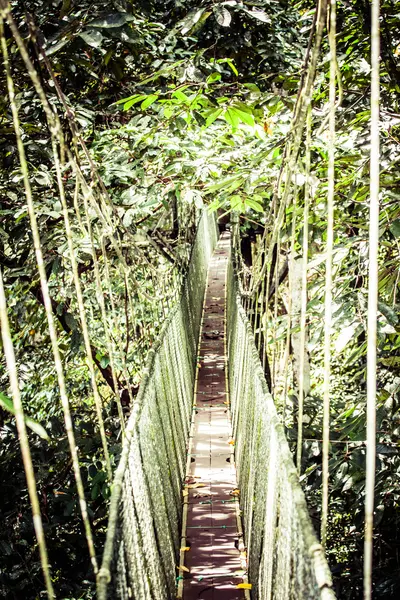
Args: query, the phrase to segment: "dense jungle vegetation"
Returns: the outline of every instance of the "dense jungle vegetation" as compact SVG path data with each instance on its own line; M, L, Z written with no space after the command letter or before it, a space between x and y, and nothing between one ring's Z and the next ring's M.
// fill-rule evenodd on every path
M226 217L232 209L240 213L243 260L251 268L251 255L269 221L274 186L281 167L316 11L315 0L112 0L108 4L94 0L12 0L13 15L50 106L59 112L66 147L72 150L86 178L97 188L99 201L111 201L117 225L105 236L99 215L76 201L82 192L67 169L62 178L72 225L71 238L87 311L87 323L112 466L118 463L121 433L114 398L118 397L127 416L139 385L148 352L177 293L189 256L199 210L206 205ZM370 3L366 0L338 0L337 13L338 100L336 126L333 352L331 387L331 438L329 520L327 552L339 599L361 599L365 479L365 418L369 176ZM23 404L29 420L29 435L55 589L60 599L94 598L94 579L86 546L37 267L5 73L1 67L0 264L5 284ZM378 382L374 557L374 598L386 599L400 597L400 288L400 12L395 0L381 1L381 164L378 345ZM100 556L105 533L109 487L100 434L94 419L96 410L84 350L84 338L74 284L48 124L44 108L32 86L8 24L4 31L19 112L20 126L43 249L45 267L58 334L96 552ZM325 32L317 68L312 104L311 189L308 288L308 381L305 403L302 481L317 532L320 524L323 329L327 175L328 38ZM10 394L8 375L3 355L0 364L0 470L1 550L0 597L25 600L46 597ZM305 162L303 146L296 165L297 204L288 206L274 261L281 273L276 306L272 294L265 318L277 343L285 340L290 272L301 254ZM268 351L270 362L276 360L275 397L295 453L297 435L296 320L292 328L291 373L287 403L282 397L280 362ZM102 320L95 294L105 281L106 321ZM120 348L115 365L110 364L109 347ZM120 268L120 254L130 272Z

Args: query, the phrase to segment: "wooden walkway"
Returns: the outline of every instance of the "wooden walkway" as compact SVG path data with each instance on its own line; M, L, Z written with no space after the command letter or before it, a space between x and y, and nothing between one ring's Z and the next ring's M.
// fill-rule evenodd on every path
M187 600L242 600L249 597L249 591L236 586L246 584L246 553L243 545L233 451L234 445L231 435L227 373L225 326L226 294L226 271L229 258L229 234L223 234L211 261L208 278L199 351L198 367L186 482L184 494L183 531L179 577L178 596Z

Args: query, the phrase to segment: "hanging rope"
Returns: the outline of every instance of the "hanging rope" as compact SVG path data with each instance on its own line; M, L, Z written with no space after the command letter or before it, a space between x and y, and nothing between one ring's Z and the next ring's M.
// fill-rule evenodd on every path
M370 161L370 202L369 225L369 272L368 295L367 348L367 437L365 504L364 578L364 600L370 600L372 596L373 521L376 457L376 372L377 360L376 355L377 333L378 270L379 229L380 145L379 127L380 97L380 0L372 0L371 11L371 138Z
M122 432L125 430L124 419L121 402L118 392L118 384L114 356L114 348L112 344L107 318L104 294L102 287L97 255L89 213L88 200L85 193L83 194L85 218L89 237L94 269L97 301L100 307L101 315L101 319L106 340L106 346L109 358L112 374L112 378L114 390L114 396L119 416ZM130 389L129 381L126 381L127 388Z
M0 270L0 321L4 352L6 360L15 412L18 434L22 457L27 483L32 512L34 528L39 548L40 557L48 598L52 600L55 598L51 577L46 544L44 534L39 501L34 471L26 428L24 413L22 405L18 380L17 368L12 340L7 313L7 308L2 275ZM0 34L3 34L3 22L0 16Z
M278 352L277 343L277 322L278 318L279 278L279 264L281 241L281 237L278 232L278 236L276 246L276 256L274 278L274 300L273 323L272 339L273 339L272 368L272 376L271 376L273 395L276 396L277 376L277 356L279 356Z
M62 160L65 155L65 150L61 127L58 117L53 111L48 101L33 65L29 57L24 43L12 17L8 3L1 0L1 5L18 46L22 57L37 93L42 103L49 126L51 137L51 142L59 195L63 211L63 216L74 283L85 349L96 410L108 476L111 482L112 472L102 413L102 404L97 384L89 333L82 291L74 249L71 227L62 176Z
M335 127L336 103L336 0L330 0L329 25L330 69L329 92L329 104L330 108L329 119L328 166L327 224L327 231L325 283L324 332L324 376L323 399L323 433L322 456L322 500L321 523L321 543L326 546L328 511L329 459L330 398L331 349L332 303L332 266L334 235L334 203L335 181Z
M312 114L310 105L308 112L306 128L305 168L304 200L303 221L302 265L301 305L300 324L300 343L299 366L299 392L298 396L299 404L299 413L297 450L300 455L297 460L298 471L300 474L301 462L301 450L303 442L302 436L303 432L304 392L304 385L306 346L306 330L307 308L307 279L308 257L309 217L310 187L311 151L311 136Z
M134 401L126 362L127 358L123 351L124 345L120 344L116 354L108 326L105 302L90 213L94 211L103 226L111 245L117 256L119 276L125 284L126 296L133 316L132 286L142 297L147 298L153 304L153 300L136 283L122 253L122 248L114 217L109 205L86 179L79 164L75 131L73 139L73 147L75 154L66 146L59 118L48 101L37 74L27 52L24 42L12 17L9 3L4 0L0 0L0 26L1 44L9 96L24 184L30 223L44 306L64 417L65 425L86 539L94 572L98 570L92 532L80 469L77 443L75 439L69 399L66 389L64 370L60 354L58 336L53 311L56 301L51 298L35 208L19 118L2 19L6 19L44 110L49 128L59 196L62 205L65 231L72 268L76 302L78 309L104 453L108 478L111 483L112 473L102 412L103 408L98 388L89 330L89 320L97 320L91 303L87 304L88 294L83 292L75 254L76 249L73 237L74 224L71 220L63 178L64 174L71 170L75 180L72 196L78 225L84 237L89 239L94 267L96 296L100 307L107 351L111 366L113 386L122 430L124 429L124 420L119 397L117 376L114 357L119 355L131 405ZM42 565L49 597L54 597L40 515L35 489L33 469L30 463L28 440L25 431L18 427L21 419L18 414L20 399L16 399L12 381L15 361L10 355L7 362L10 373L10 380L17 412L17 424L32 506ZM144 252L139 249L146 265L150 263ZM85 218L83 223L80 212L83 205ZM105 254L105 268L108 268L108 260ZM7 329L6 323L2 330L5 336ZM170 268L169 273L173 276L174 269ZM111 290L111 282L108 277L107 282ZM129 347L126 339L126 352ZM101 181L98 186L102 190Z
M318 59L326 20L328 0L320 0L318 6L315 31L313 27L310 38L310 48L312 38L314 38L312 49L307 51L306 58L308 62L306 74L302 85L299 89L297 101L291 127L282 160L282 165L274 189L272 205L276 217L273 221L273 228L268 245L269 249L267 257L260 270L257 279L253 278L249 293L254 293L255 288L260 284L270 264L274 245L276 241L278 232L282 225L286 204L291 192L293 175L296 170L296 165L301 144L309 105L311 101ZM284 178L284 190L280 195L280 187ZM278 210L274 204L279 202Z
M2 18L0 32L3 58L6 72L8 92L13 118L18 150L23 177L28 210L40 280L52 349L60 392L65 424L77 488L80 506L89 552L94 570L97 573L97 563L89 518L80 469L68 395L67 395L65 379L58 343L58 338L54 321L53 310L49 290L38 226L34 205L25 151L21 136L21 130L18 111L15 101L15 92L11 74L7 47L4 36L4 26Z

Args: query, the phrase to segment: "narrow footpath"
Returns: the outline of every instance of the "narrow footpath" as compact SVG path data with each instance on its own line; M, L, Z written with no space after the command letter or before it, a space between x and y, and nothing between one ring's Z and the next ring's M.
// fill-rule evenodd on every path
M187 600L242 600L250 597L246 575L246 557L241 526L234 458L234 442L231 430L227 373L226 330L226 274L230 250L229 234L223 233L210 263L204 308L201 337L199 347L198 367L194 403L186 482L184 491L183 530L179 576L178 596Z

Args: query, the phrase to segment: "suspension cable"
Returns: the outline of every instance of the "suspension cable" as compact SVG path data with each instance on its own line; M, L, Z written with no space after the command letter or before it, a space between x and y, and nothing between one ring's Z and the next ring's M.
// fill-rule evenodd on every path
M64 419L77 488L81 513L90 556L94 571L97 572L97 563L91 527L89 519L82 478L80 470L78 454L73 425L62 362L58 344L58 338L54 320L53 312L49 289L44 262L41 242L30 183L25 151L21 135L21 129L18 111L15 101L15 92L9 63L8 52L3 33L3 22L1 22L1 36L3 57L5 66L9 99L12 112L15 132L28 209L37 265L39 274L44 306L49 328L49 333L60 392L60 397L64 415Z
M88 199L85 193L83 195L83 200L84 210L91 248L95 278L96 292L97 300L100 306L101 318L106 341L106 346L109 357L110 364L114 389L114 397L117 407L122 433L124 434L125 429L124 418L120 399L118 391L118 386L115 363L114 356L114 350L111 338L107 319L104 295L102 287L98 261L94 240L93 230L89 213Z
M329 25L330 69L329 92L329 103L330 107L329 120L328 165L327 225L326 263L325 280L324 338L324 368L323 401L323 430L322 461L322 499L321 522L321 545L326 546L328 507L329 465L330 392L331 356L332 295L332 265L334 234L334 203L335 181L335 127L336 105L336 0L330 0Z
M271 259L271 253L279 230L283 220L285 207L289 194L290 196L293 173L295 173L299 150L301 145L303 132L306 120L308 108L311 102L317 65L326 19L328 0L319 0L318 5L318 11L317 24L315 30L315 36L314 45L309 57L309 63L306 77L303 86L299 91L299 96L292 122L290 133L287 144L289 149L285 149L285 157L286 159L282 165L277 182L277 186L274 192L273 202L277 201L277 196L281 181L283 177L283 172L286 168L285 184L276 218L273 225L267 260L264 259L264 263L257 279L252 281L251 292L259 285L265 275L266 269Z
M33 523L38 544L41 564L48 596L50 600L54 600L55 596L51 579L50 568L46 543L45 539L35 476L29 444L19 386L15 356L8 318L5 294L2 275L0 269L0 320L3 345L9 377L15 412L16 422L22 458L26 476L27 483L33 518ZM0 16L1 30L4 25Z
M311 153L311 129L312 123L311 104L308 110L306 129L305 172L304 199L303 228L302 261L302 275L301 298L300 331L299 379L299 432L302 425L304 406L304 377L306 349L306 328L307 306L307 279L308 257L309 217L310 183ZM302 446L303 440L299 437L298 444L298 448Z
M285 352L285 359L284 368L285 378L283 398L283 408L282 412L283 416L283 423L285 423L289 377L290 344L293 318L292 312L293 296L292 297L293 289L294 254L296 223L297 201L297 182L294 187L291 231L288 266L288 307ZM293 375L293 365L292 367L292 377Z
M278 292L279 288L279 263L281 240L280 231L278 234L276 245L277 243L277 248L275 265L274 280L275 289L274 290L274 301L273 324L273 329L272 333L273 339L272 371L271 380L271 385L273 392L273 396L276 397L277 371L277 357L278 353L277 346L277 330L278 308L278 300L279 296Z
M373 523L375 480L376 456L376 372L377 358L376 354L377 332L378 270L379 222L379 182L380 164L379 114L380 94L380 27L379 23L380 15L380 5L379 0L372 0L371 13L371 136L370 159L370 202L369 225L369 276L368 299L367 344L367 434L365 504L364 576L364 600L370 600L372 596Z

